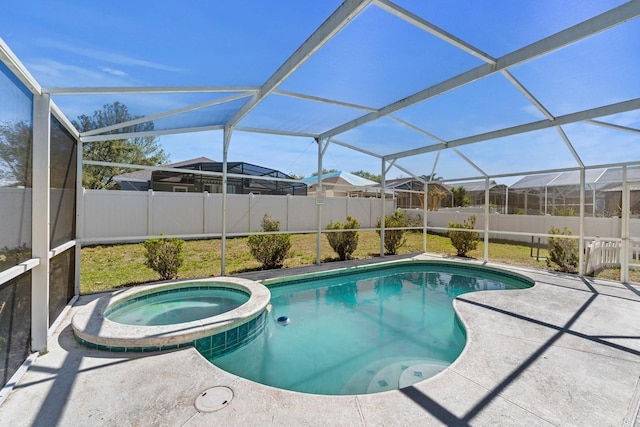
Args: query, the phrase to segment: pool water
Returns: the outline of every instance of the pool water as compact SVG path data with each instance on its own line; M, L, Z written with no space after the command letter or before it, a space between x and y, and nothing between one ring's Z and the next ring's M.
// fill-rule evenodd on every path
M151 294L125 301L107 310L105 317L112 321L125 324L150 326L183 323L214 316L234 309L248 301L249 295L244 292L229 288L194 286L175 289Z
M270 287L272 310L262 335L243 347L211 360L214 364L229 372L257 382L284 389L309 393L334 395L371 393L402 388L432 376L449 366L460 354L465 344L465 333L454 312L451 301L462 293L483 290L514 289L530 287L530 283L512 276L498 274L484 269L458 268L443 264L436 265L414 261L409 265L330 277L319 276L310 281ZM286 326L276 321L286 315L290 321Z

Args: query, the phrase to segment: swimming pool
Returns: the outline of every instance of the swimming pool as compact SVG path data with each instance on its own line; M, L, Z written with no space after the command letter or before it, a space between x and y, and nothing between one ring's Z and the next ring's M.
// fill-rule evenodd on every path
M260 383L289 390L328 395L373 393L402 388L436 374L447 367L459 356L466 342L464 330L453 309L452 300L463 293L485 290L524 289L532 286L534 282L525 277L492 269L442 262L410 261L374 267L361 267L330 274L319 274L269 283L272 307L263 333L248 344L230 353L210 359L215 365L229 372ZM287 317L289 322L278 322L279 317Z

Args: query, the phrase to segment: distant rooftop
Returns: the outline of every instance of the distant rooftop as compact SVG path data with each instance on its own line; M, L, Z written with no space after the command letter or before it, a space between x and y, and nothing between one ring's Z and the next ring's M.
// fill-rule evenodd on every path
M367 187L368 186L375 186L379 184L374 181L367 179L351 173L342 171L337 171L335 172L327 173L322 175L322 181L334 178L341 179L345 181L349 184L355 186ZM311 185L317 184L318 179L316 175L302 179L304 180L301 181L310 186Z
M512 189L519 189L548 187L573 186L580 184L580 171L566 171L553 173L525 176L509 187ZM605 168L603 169L591 169L585 171L585 185L593 186L600 185L600 186L618 184L622 182L622 168ZM627 182L636 182L640 181L640 168L635 167L627 169Z
M125 181L140 182L147 182L151 180L152 174L152 170L146 169L142 169L131 172L115 176L113 179L117 182ZM215 162L215 161L206 157L199 157L196 158L179 162L163 165L165 167L173 167L177 168L197 163L210 162Z

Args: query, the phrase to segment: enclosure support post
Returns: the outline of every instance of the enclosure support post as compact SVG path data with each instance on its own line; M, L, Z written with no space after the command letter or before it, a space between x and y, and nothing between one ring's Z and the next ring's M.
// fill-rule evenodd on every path
M627 181L627 167L623 165L622 172L622 196L621 207L622 211L621 216L621 251L620 256L621 272L620 281L623 283L629 283L629 266L630 254L629 250L630 238L630 231L629 227L630 215L630 193Z
M316 142L318 146L318 171L317 176L318 180L316 190L317 225L316 248L316 265L321 265L321 260L322 216L322 206L324 198L323 193L324 190L322 184L323 157L329 144L329 139L323 145L323 140L319 138L316 138Z
M83 160L83 142L78 137L76 148L77 148L76 155L76 210L76 223L75 238L76 242L75 253L74 288L74 295L80 295L80 279L81 257L82 240L84 233L84 223L83 219L84 215L84 202L83 173L83 168L82 164Z
M424 183L423 209L423 253L427 253L427 230L428 222L427 218L428 208L428 183Z
M385 224L386 220L385 209L385 197L386 175L386 162L384 158L382 158L381 163L381 206L380 235L380 256L384 258L385 252L384 242L385 240Z
M223 172L222 181L222 219L221 242L221 276L225 276L226 258L226 225L227 203L227 173L228 163L227 165L228 149L230 144L232 129L225 126L223 133L223 161L222 174Z
M31 350L36 351L46 351L49 322L49 279L50 269L49 265L50 235L50 98L48 94L34 96L33 126L32 219L32 258L39 258L39 263L32 271L31 338Z
M578 250L579 254L578 265L579 263L578 274L583 277L585 271L584 264L584 256L585 242L584 235L585 193L585 169L583 165L580 169L580 201L579 224L579 248Z
M489 258L489 206L490 184L489 177L485 177L485 204L484 215L485 219L484 224L484 253L483 258L484 262L488 262Z

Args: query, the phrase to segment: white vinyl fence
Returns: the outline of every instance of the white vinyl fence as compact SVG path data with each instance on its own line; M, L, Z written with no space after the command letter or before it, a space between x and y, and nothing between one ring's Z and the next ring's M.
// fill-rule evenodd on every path
M220 235L222 231L222 194L188 193L85 190L83 195L84 207L82 217L83 243L101 243L143 240L146 236L163 234L195 238L206 235ZM226 228L229 235L241 235L261 230L261 222L265 213L280 221L280 230L291 232L313 232L317 230L318 218L315 197L304 196L240 195L228 194L226 209ZM359 221L361 228L374 228L382 211L381 200L373 198L327 198L321 213L321 223L323 228L332 221L344 221L348 214ZM385 204L386 215L393 214L394 200L387 200Z
M26 188L0 187L0 250L5 246L12 248L18 247L24 244L30 245L32 238L31 220L32 212L32 188ZM56 229L71 230L74 217L52 210L60 204L64 197L69 197L67 193L60 189L51 189L50 194L50 203L52 207L51 215L53 218L50 225L52 229Z
M20 246L24 244L30 244L31 240L31 218L32 192L31 188L0 188L0 240L3 244L0 247L7 246L12 248Z
M562 229L567 226L575 236L579 234L579 217L573 217L538 215L508 215L496 213L489 213L489 238L530 243L532 235L541 234L547 234L552 227ZM476 218L476 224L475 228L480 230L484 229L484 212L475 212L462 209L444 209L427 213L428 227L441 228L446 228L450 222L462 223L473 214ZM585 217L584 222L586 239L605 238L621 238L621 218L601 218ZM630 235L640 237L640 219L630 219ZM408 216L421 221L423 211L418 209L407 210ZM546 238L541 238L540 242L546 245Z

